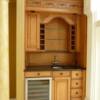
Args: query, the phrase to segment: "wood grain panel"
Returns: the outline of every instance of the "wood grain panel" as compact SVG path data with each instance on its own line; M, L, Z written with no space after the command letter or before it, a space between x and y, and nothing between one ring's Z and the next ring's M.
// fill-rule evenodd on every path
M74 88L82 88L82 84L83 86L82 81L83 80L72 80L71 83L72 81L71 87Z
M78 14L83 13L83 0L69 0L71 1L67 0L63 1L65 0L41 0L43 1L39 0L26 0L26 10L30 10L43 11L54 11L58 12L56 11L60 12L73 13L80 13Z
M54 89L55 93L54 91L55 99L56 100L70 100L70 78L62 79L64 78L58 78L60 79L55 78L54 81L55 79L55 85Z
M39 18L38 14L32 13L34 12L27 12L26 14L26 18L25 22L26 20L25 27L26 25L25 30L26 34L25 37L26 51L33 51L38 49L39 47L39 36L38 38L39 34L38 36L39 32L38 34L39 30L38 32L39 28L39 20L38 22Z
M81 79L82 77L82 71L72 71L72 79Z
M53 77L66 77L70 76L70 71L57 71L53 72Z
M51 72L49 71L45 71L41 72L39 71L37 72L25 72L25 77L50 77L51 76Z
M72 89L71 92L71 97L82 97L82 89Z

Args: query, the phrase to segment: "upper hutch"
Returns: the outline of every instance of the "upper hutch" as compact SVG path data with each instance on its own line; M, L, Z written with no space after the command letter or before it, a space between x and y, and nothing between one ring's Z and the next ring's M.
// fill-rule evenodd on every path
M83 13L83 0L26 0L25 3L25 42L26 66L33 65L48 65L52 62L53 56L57 56L57 58L61 64L72 64L78 65L82 67L86 67L86 23L86 17Z

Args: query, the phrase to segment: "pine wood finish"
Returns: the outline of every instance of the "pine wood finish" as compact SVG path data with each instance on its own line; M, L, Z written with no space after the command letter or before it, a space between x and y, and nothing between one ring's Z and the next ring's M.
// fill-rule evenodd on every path
M82 81L83 80L77 80L79 79L75 80L76 79L72 80L71 88L82 88L82 84L83 86Z
M72 79L81 79L82 77L82 71L73 71L72 74Z
M35 13L31 12L27 12L26 15L25 29L26 34L25 39L26 37L25 41L26 51L34 51L39 49L39 15Z
M53 77L66 77L70 76L70 71L57 71L53 72Z
M67 0L26 0L26 10L42 11L48 11L57 12L68 13L72 13L81 14L83 11L83 0L69 0L71 1Z
M77 97L81 97L82 95L82 89L72 89L71 92L71 97L76 98Z
M55 99L53 100L70 100L70 78L66 78L60 77L62 78L54 78L54 97Z
M68 47L67 42L68 35L67 37L68 31L68 24L64 23L66 22L62 20L63 19L57 18L55 19L54 19L50 22L47 24L46 23L45 36L45 40L46 50L54 50L58 51L62 50L63 51L67 51L67 45ZM51 45L52 44L54 45Z
M72 71L71 76L72 80L71 81L71 95L72 99L70 100L75 100L73 99L78 100L84 100L85 96L85 92L86 88L85 86L86 82L85 79L86 75L85 77L85 71L84 70L82 71Z
M77 64L83 67L84 68L86 68L86 64L87 58L86 60L87 56L87 17L84 15L80 15L82 16L77 16L77 24L78 22L77 26L76 30L77 28L77 35L78 37L77 42L78 40L77 44L78 48L77 46L78 49L77 52L78 50L77 57Z
M33 65L36 63L37 63L37 65L39 60L41 65L43 61L43 64L50 64L52 61L52 59L50 63L51 55L54 53L56 55L66 55L66 53L69 53L68 56L64 57L63 61L60 62L64 64L76 64L80 66L85 68L86 66L86 16L82 15L77 15L53 13L55 14L49 13L39 12L37 13L33 11L26 11L25 30L25 44L26 50L24 51L31 52L35 52L27 55L26 54L26 65L28 65L27 63L34 62ZM39 52L44 52L43 56L41 54L41 57L37 57L39 56L37 55L41 53ZM44 58L46 54L46 60L44 60L45 58ZM85 42L83 39L84 36ZM48 52L52 52L51 54ZM57 54L57 51L58 52L60 53ZM35 57L34 61L33 59ZM61 60L60 57L59 60ZM35 56L33 57L30 56ZM42 60L41 58L42 56ZM65 62L66 59L66 63ZM38 51L38 54L37 53ZM56 54L55 53L56 51Z
M83 0L25 0L25 57L26 55L25 62L25 67L39 65L51 65L53 61L54 56L56 56L60 64L65 65L77 65L83 68L86 68L86 46L87 40L86 42L87 32L86 26L87 22L87 19L85 15L83 15ZM81 70L71 69L73 70L63 71L37 71L25 72L25 78L29 77L33 78L44 77L52 77L52 100L84 100L85 96L86 88L85 83L86 85L86 72L87 71L79 69Z
M80 71L82 70L74 71L76 70L72 70L70 71L39 71L25 72L25 78L29 78L29 77L33 78L44 77L52 77L52 100L84 100L85 96L85 87L86 89L85 85L86 83L85 79L86 71L84 70Z
M40 71L36 72L25 72L25 77L51 77L51 72L50 71L40 72L42 71L38 72Z

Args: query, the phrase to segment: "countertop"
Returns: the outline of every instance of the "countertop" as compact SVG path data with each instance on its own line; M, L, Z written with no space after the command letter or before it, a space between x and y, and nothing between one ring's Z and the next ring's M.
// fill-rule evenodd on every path
M86 69L79 66L73 65L61 65L60 68L55 68L49 65L41 65L39 66L27 66L24 71L26 72L29 71L61 71L74 70L84 70ZM57 67L59 67L58 65Z

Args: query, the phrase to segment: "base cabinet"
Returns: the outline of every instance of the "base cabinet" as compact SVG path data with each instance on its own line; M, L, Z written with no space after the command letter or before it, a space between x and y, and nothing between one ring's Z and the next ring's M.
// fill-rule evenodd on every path
M26 89L24 90L30 89L31 93L30 95L30 93L29 91L27 95L27 93L25 93L28 97L28 95L30 96L31 95L31 97L35 97L34 96L37 92L33 89L36 89L36 87L34 87L34 85L35 83L31 81L34 80L38 80L42 78L43 79L49 79L50 77L51 81L50 84L51 88L50 89L51 91L50 98L46 99L47 100L84 100L85 96L86 87L85 86L85 70L74 70L70 71L37 71L25 72L25 81L28 78L33 79L29 81L31 82L31 83L27 85L25 82ZM45 89L42 87L46 87L45 83L46 85L45 81L42 85L44 86L41 87L41 85L39 89L39 86L38 85L38 89L42 90L41 89L41 88ZM32 99L36 100L33 98L29 99L24 99L27 100L34 100ZM43 95L45 95L43 91L42 94ZM39 95L41 91L40 92L38 91L39 94L36 95ZM42 82L40 81L39 81L40 83L39 84ZM38 99L40 100L42 98ZM47 87L46 89L48 90ZM36 93L33 92L35 91ZM46 91L45 93L47 93ZM36 85L37 87L37 84Z

